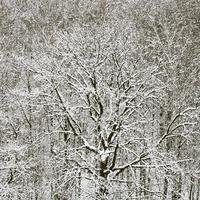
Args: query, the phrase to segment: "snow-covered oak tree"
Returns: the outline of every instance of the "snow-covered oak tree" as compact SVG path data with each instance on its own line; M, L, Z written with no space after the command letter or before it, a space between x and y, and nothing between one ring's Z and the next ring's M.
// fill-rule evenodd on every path
M190 9L199 6L198 2L192 1L186 6L179 0L165 1L113 1L107 0L91 1L87 0L71 1L59 1L21 2L13 1L15 8L10 1L4 1L1 6L5 9L1 24L3 33L1 40L1 89L0 132L1 138L0 159L1 199L25 199L60 200L99 199L103 200L120 199L168 199L172 200L185 199L198 199L200 194L199 167L199 121L199 77L198 38L196 34L198 27L198 7L193 15Z

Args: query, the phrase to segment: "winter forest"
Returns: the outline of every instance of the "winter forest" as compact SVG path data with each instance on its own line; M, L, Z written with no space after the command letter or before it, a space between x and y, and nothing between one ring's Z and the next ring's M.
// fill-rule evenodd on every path
M200 0L34 0L0 0L0 200L200 200Z

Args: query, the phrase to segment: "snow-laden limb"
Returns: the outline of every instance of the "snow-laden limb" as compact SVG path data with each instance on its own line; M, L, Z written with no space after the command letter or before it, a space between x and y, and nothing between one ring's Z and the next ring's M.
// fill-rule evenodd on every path
M150 158L145 158L150 154L148 153L144 153L140 155L139 158L129 163L122 166L117 167L113 168L113 171L117 171L116 176L118 175L122 172L129 167L138 163L143 160L149 159Z
M156 146L159 146L163 141L166 137L170 136L173 132L181 127L185 128L185 126L192 126L195 124L193 123L187 123L187 122L180 124L177 125L173 128L172 128L177 120L179 118L185 116L189 116L186 114L188 111L195 110L197 109L195 108L187 108L187 109L181 112L174 117L168 126L166 132L160 139L157 143Z

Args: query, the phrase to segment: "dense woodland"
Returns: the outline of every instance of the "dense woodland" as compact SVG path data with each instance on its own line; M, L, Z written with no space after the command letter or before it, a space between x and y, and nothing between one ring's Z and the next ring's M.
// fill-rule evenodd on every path
M195 0L34 0L0 0L0 200L165 200L200 200L200 0Z

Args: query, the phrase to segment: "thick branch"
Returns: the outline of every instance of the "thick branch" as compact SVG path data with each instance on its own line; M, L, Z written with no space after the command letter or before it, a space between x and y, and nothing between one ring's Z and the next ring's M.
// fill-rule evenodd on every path
M149 152L141 154L139 158L126 165L114 168L112 171L118 171L115 176L119 175L119 174L129 167L140 162L142 160L147 156L149 155Z
M117 156L117 152L119 145L117 144L115 148L114 154L111 167L110 168L111 171L115 166Z

